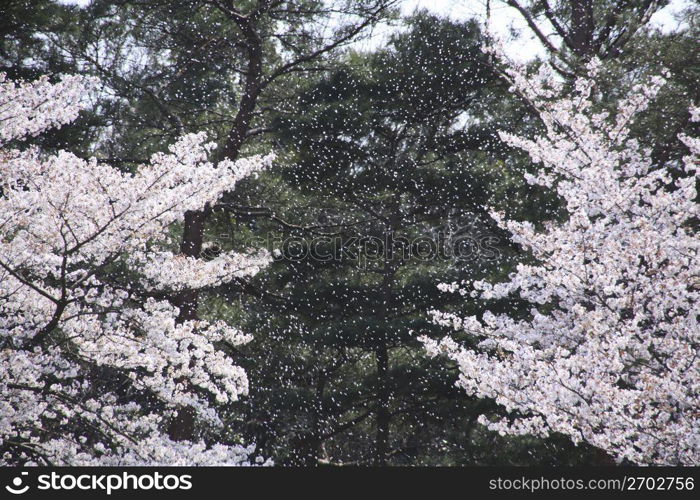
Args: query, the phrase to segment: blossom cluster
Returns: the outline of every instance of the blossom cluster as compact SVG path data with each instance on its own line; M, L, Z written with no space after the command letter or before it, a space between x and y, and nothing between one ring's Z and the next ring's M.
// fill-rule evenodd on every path
M244 370L235 364L224 347L242 344L251 338L225 322L177 321L178 309L164 298L173 290L200 289L256 272L270 261L263 252L252 255L228 253L210 262L166 253L161 243L170 227L189 210L200 210L234 188L239 180L266 167L273 156L212 163L207 160L213 148L203 133L186 135L131 174L93 160L84 160L66 151L48 156L34 148L12 149L6 145L76 119L82 98L95 81L78 77L66 77L54 85L44 78L33 83L13 84L0 75L0 147L0 210L0 393L0 464L133 465L138 464L201 465L249 463L252 447L234 443L210 445L201 435L194 441L174 441L165 430L168 421L187 408L202 426L222 427L219 407L246 394L249 385Z
M0 147L12 140L19 139L29 136L35 136L49 128L66 124L76 119L80 110L86 92L93 88L96 83L95 79L73 76L64 76L60 82L54 84L50 83L47 76L43 76L32 82L23 82L18 84L7 80L5 73L0 73Z
M555 432L602 449L617 460L643 464L700 464L700 328L697 321L700 314L700 242L693 225L699 215L696 188L700 163L700 140L682 135L681 140L690 149L682 164L654 165L650 152L631 135L630 126L665 82L660 76L638 85L617 106L615 114L598 110L594 85L599 66L595 60L588 67L589 73L568 90L545 65L537 77L518 67L508 72L514 87L538 112L547 132L533 139L502 133L505 142L528 153L533 162L541 167L539 173L527 177L528 182L554 188L566 205L568 217L564 222L550 222L542 229L493 213L493 217L532 255L534 264L520 264L507 282L493 284L483 281L442 285L443 290L485 300L517 296L533 305L528 316L520 319L488 312L477 318L434 311L434 321L479 339L478 349L466 349L450 337L437 341L423 338L430 354L446 354L460 366L458 385L474 396L493 398L510 416L496 421L481 416L481 423L503 434L532 434L542 436ZM700 119L698 108L692 107L691 118Z

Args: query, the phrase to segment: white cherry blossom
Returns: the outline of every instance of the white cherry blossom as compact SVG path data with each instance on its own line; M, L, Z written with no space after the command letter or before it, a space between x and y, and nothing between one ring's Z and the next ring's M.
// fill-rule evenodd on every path
M117 465L182 465L249 464L255 447L237 443L233 436L228 443L210 444L204 437L191 441L172 441L165 429L168 420L185 407L190 409L203 428L223 426L218 407L248 393L246 372L232 361L226 349L246 342L251 338L225 322L176 321L178 310L163 298L167 292L215 286L240 276L255 274L271 260L266 253L226 253L208 262L171 254L161 244L169 227L182 219L186 210L200 210L234 188L239 180L269 165L273 156L248 158L235 162L226 160L214 165L207 159L213 147L202 133L187 135L130 174L91 159L86 161L64 150L50 157L33 148L13 149L7 145L76 119L82 97L95 81L71 76L51 85L45 77L33 83L14 84L0 77L0 154L0 394L0 443L7 452L0 459L1 464ZM133 274L135 279L110 279L116 274Z
M481 317L462 317L434 311L436 322L479 338L480 349L466 349L450 338L439 341L423 338L430 354L446 354L458 364L460 375L457 384L470 394L493 399L511 414L509 418L492 422L482 416L481 423L503 434L532 434L541 436L556 432L601 448L618 460L644 464L700 464L700 358L699 354L700 276L699 240L691 222L699 216L696 188L700 158L700 140L681 135L689 151L682 165L654 166L648 152L630 134L630 125L664 83L660 77L635 87L612 116L595 112L593 93L598 63L591 63L589 77L577 80L573 90L566 91L545 67L537 77L518 67L509 71L514 88L537 109L547 132L534 140L503 133L503 140L527 153L542 170L527 181L553 188L566 203L569 216L565 222L548 224L541 232L528 223L509 220L494 212L494 218L512 233L513 240L529 250L538 263L519 265L506 283L477 282L445 285L441 288L480 300L517 296L533 304L528 318L522 320L488 312ZM690 108L693 119L700 119L697 108Z

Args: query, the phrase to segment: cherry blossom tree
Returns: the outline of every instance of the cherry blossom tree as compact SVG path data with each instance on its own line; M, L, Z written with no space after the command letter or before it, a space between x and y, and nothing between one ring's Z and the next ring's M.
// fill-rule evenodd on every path
M75 120L83 98L95 84L93 80L69 76L52 85L45 77L31 83L12 83L0 74L0 373L0 464L125 465L153 464L184 465L249 464L254 448L238 443L233 435L223 443L208 439L204 430L193 441L177 441L168 436L165 425L184 407L196 417L199 429L219 429L218 435L226 436L219 408L247 393L248 383L245 372L227 354L236 346L249 340L249 336L223 322L192 321L176 322L178 310L165 299L173 290L205 288L254 274L270 260L265 252L225 253L206 261L177 254L169 249L167 234L188 210L199 210L234 188L238 181L270 164L271 156L210 163L207 159L213 147L201 133L187 135L132 173L126 173L92 159L86 161L64 151L52 156L22 145L22 139Z
M502 213L492 214L533 257L533 263L522 263L505 283L478 282L442 284L441 289L484 300L518 296L533 305L526 319L488 312L479 318L434 311L434 321L474 336L479 341L477 349L467 349L450 337L437 341L423 338L430 355L445 354L457 363L460 374L457 384L472 395L494 399L510 416L496 421L481 416L481 423L502 434L530 434L542 436L557 432L602 449L617 460L643 464L700 464L700 366L699 347L700 262L696 229L699 212L696 198L700 145L697 138L680 136L689 151L682 165L653 166L649 151L630 135L630 125L665 82L660 76L635 87L611 115L600 111L594 92L598 62L588 65L589 75L576 81L573 90L557 80L546 66L536 77L517 67L507 71L514 88L537 110L547 133L533 140L502 133L504 141L527 152L542 169L527 182L554 188L566 205L569 217L563 222L553 222L540 229L527 222L507 220ZM700 120L700 109L691 107L691 119Z

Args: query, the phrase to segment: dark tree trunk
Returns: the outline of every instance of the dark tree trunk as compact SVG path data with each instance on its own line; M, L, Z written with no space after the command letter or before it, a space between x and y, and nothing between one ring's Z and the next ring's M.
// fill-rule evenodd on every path
M388 456L390 416L389 407L388 371L389 361L388 350L384 338L379 344L375 352L377 368L377 381L378 385L377 394L376 435L376 453L375 464L379 466L386 465Z
M387 465L389 446L390 424L390 392L388 376L389 368L389 354L386 324L389 306L391 302L391 286L395 270L391 255L388 251L384 257L383 274L380 297L383 302L379 306L378 320L380 324L378 331L377 345L375 350L377 377L377 401L376 424L375 464L379 466ZM388 228L383 241L393 241L393 232L392 228Z
M194 436L195 418L194 410L188 407L183 407L178 410L177 414L170 423L168 427L168 434L170 438L176 441L192 440Z
M594 36L595 22L592 2L589 0L571 0L571 9L572 7L570 28L572 47L573 51L581 58L586 61L595 55L594 50Z
M220 159L227 158L231 160L237 159L247 134L260 91L260 85L262 74L262 42L256 31L256 26L250 18L235 18L234 20L245 35L247 44L248 62L244 90L234 122L225 145L220 154ZM199 257L202 249L205 224L209 211L208 207L203 211L188 211L185 215L183 234L180 249L182 254L195 258ZM179 309L178 321L196 320L199 299L198 290L185 290L173 297L173 302ZM170 425L170 437L179 440L187 440L192 438L195 426L194 415L188 410L182 409Z
M197 212L189 211L185 213L183 238L180 246L180 250L183 255L190 257L198 257L201 252L203 241L204 226L206 217L206 211L201 211ZM179 309L178 322L197 319L198 293L194 290L185 290L175 296L173 302Z

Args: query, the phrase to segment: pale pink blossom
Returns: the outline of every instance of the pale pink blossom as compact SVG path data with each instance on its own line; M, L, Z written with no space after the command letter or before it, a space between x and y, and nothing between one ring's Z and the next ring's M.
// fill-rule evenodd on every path
M239 180L264 168L273 157L253 157L234 162L226 160L215 165L207 160L214 145L206 142L204 133L186 135L133 173L126 173L92 159L85 161L64 150L48 157L35 149L9 149L6 144L76 119L84 93L95 81L71 76L51 85L45 77L33 83L13 84L0 75L0 147L0 228L0 372L0 445L12 451L0 458L2 464L119 465L203 465L251 463L254 446L170 440L163 425L184 406L190 408L202 428L223 426L218 408L248 393L248 378L221 346L238 346L251 338L226 322L176 321L178 310L165 299L143 298L143 293L198 289L219 285L237 277L253 275L271 260L265 252L241 254L229 252L209 261L171 254L165 247L166 232L190 210L200 210L234 188ZM125 279L113 281L108 277L118 269Z
M448 337L441 341L423 339L430 354L445 354L458 363L460 374L457 384L470 394L494 400L513 416L496 422L482 417L481 423L502 434L531 434L543 436L556 432L603 449L616 459L642 464L700 464L700 327L697 320L700 314L700 241L690 222L700 215L696 201L700 144L696 138L681 136L689 151L682 165L654 166L648 152L630 134L630 125L663 85L663 77L637 86L619 104L614 116L593 112L595 103L592 96L599 64L593 61L588 78L580 78L566 94L552 72L543 67L538 76L528 75L523 67L510 70L513 87L537 109L547 133L531 140L504 133L500 136L511 145L526 151L542 171L526 180L553 188L566 203L569 219L540 231L530 224L493 216L539 263L519 266L509 281L495 284L481 281L467 285L442 287L480 300L517 296L533 304L529 318L520 320L488 312L481 317L464 318L434 311L435 322L473 335L481 342L478 350L464 348ZM692 108L692 116L698 120L697 108Z

